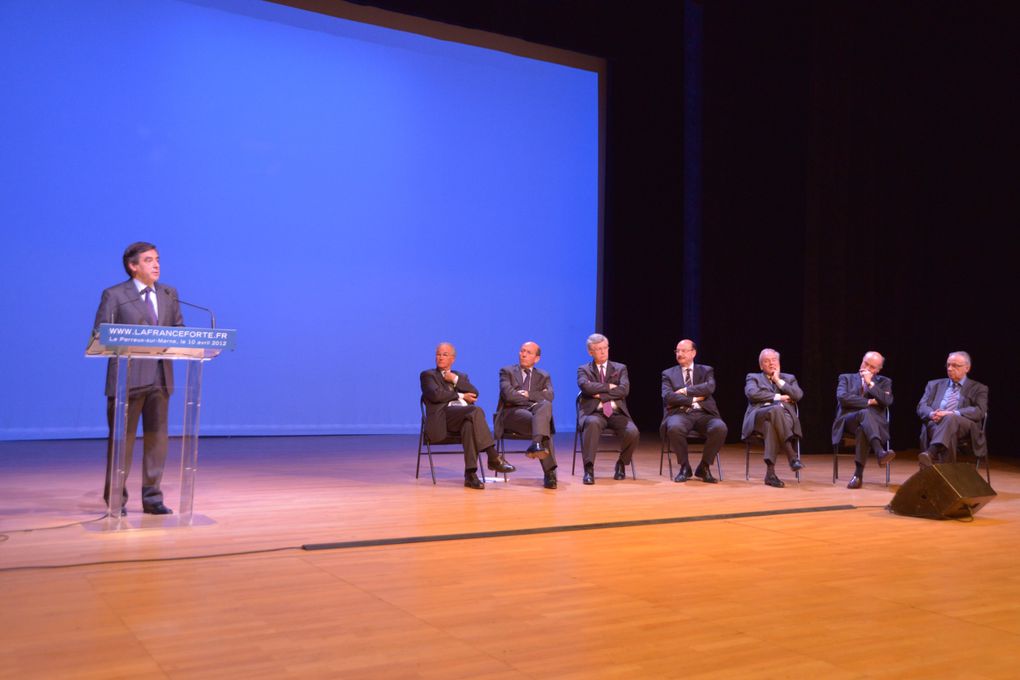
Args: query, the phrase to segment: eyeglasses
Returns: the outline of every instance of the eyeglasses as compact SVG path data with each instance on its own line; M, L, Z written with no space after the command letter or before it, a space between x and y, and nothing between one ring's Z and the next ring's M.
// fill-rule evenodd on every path
M948 368L952 367L955 368L962 368L967 366L967 364L961 363L947 363L946 366Z

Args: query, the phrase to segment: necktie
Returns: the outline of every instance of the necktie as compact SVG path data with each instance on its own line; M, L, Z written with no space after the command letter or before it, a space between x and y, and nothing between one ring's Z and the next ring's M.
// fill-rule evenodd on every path
M685 368L685 387L690 387L693 385L692 376L692 368Z
M523 383L523 390L530 392L531 390L531 369L525 369L524 373L525 375Z
M152 295L154 292L151 287L145 287L142 292L147 311L148 320L151 325L158 325L158 319Z
M953 381L945 397L943 410L950 411L954 411L957 407L959 400L959 384Z
M602 402L601 408L606 418L610 418L613 412L612 405L610 401ZM606 382L605 367L604 365L600 365L599 369L600 375L600 382L604 383Z

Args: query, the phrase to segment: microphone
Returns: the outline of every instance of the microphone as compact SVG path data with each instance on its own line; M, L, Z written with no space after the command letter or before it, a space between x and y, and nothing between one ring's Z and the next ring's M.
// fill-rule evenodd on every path
M210 315L210 328L216 328L214 312L209 308L185 301L173 295L168 288L161 288L159 289L164 292L166 295L180 304L204 311Z

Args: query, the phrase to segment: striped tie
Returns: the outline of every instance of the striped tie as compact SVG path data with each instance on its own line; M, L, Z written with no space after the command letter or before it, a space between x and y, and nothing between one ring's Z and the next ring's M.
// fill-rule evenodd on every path
M158 320L153 298L154 298L154 290L150 287L145 287L142 292L149 322L152 325L158 325Z
M958 405L959 399L959 384L953 381L945 397L944 402L943 410L948 411L955 411Z

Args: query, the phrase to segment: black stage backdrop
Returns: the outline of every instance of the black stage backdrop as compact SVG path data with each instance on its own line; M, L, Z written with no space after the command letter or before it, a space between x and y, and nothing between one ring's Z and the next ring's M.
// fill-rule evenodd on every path
M781 351L784 370L796 373L807 394L802 406L807 452L827 452L837 374L855 370L865 349L883 351L898 399L893 411L893 447L917 447L918 422L913 410L928 379L942 376L947 351L966 348L975 361L971 376L990 385L992 455L1016 457L1005 434L1019 408L1020 369L1012 353L1014 229L1019 220L1016 161L1020 105L1015 84L1020 8L1008 2L745 2L714 0L686 5L703 16L703 87L693 100L703 106L703 174L700 303L687 319L682 318L684 55L684 2L572 0L371 0L368 5L604 57L608 61L602 330L611 338L611 356L631 366L631 408L642 431L655 432L660 419L659 372L673 363L672 347L691 329L698 329L699 358L717 367L717 397L735 442L744 407L743 376L757 368L757 352L766 345Z

